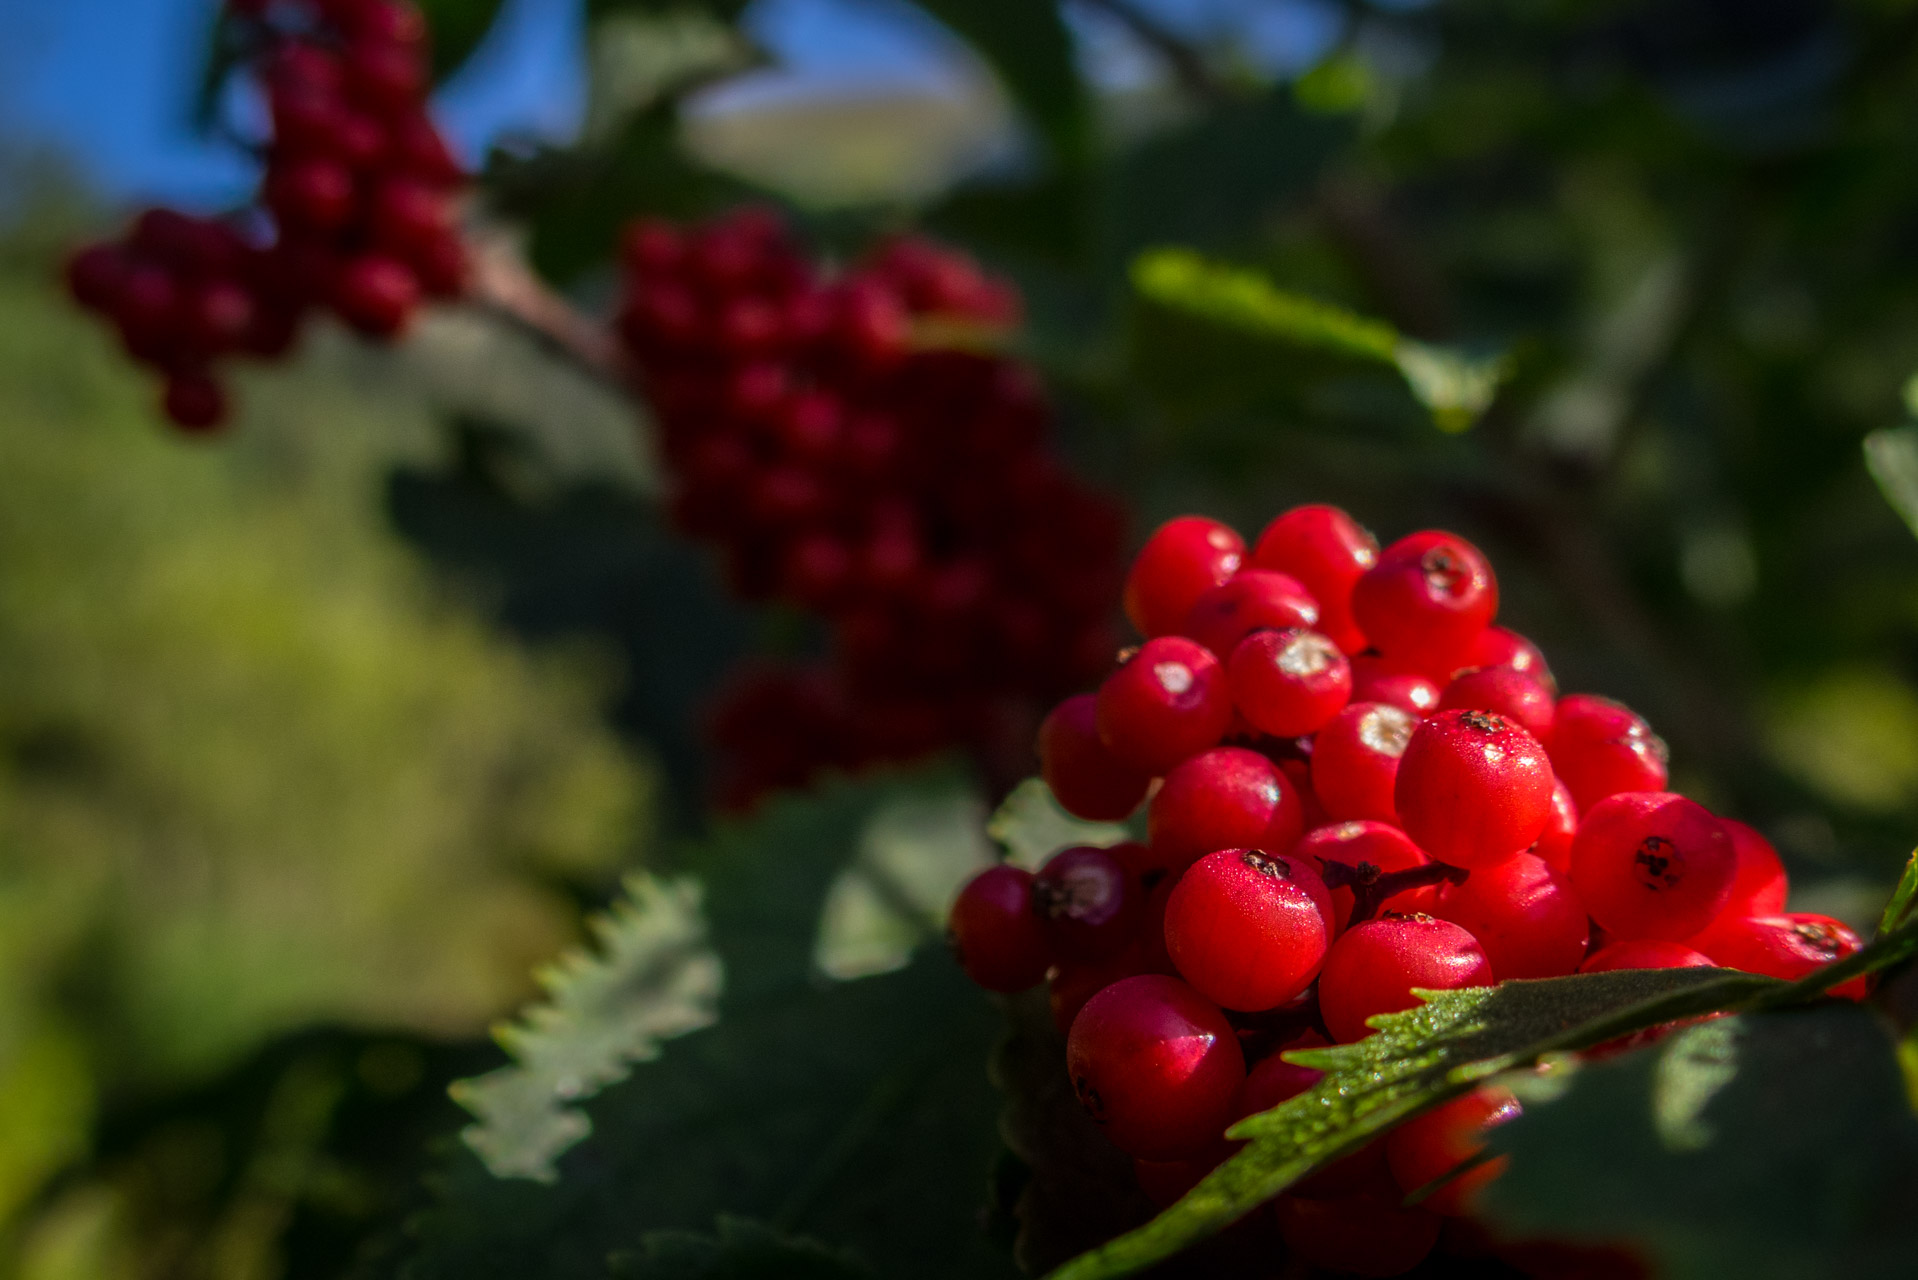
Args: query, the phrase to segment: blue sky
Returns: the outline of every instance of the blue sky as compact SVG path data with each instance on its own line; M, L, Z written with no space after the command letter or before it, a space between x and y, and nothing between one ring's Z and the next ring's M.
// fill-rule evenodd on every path
M87 180L111 197L215 207L244 196L252 180L247 164L230 150L195 137L185 119L200 53L219 0L0 0L0 145L48 148L69 158ZM507 0L500 22L479 52L439 94L438 109L449 134L471 155L504 130L564 136L581 107L579 0ZM950 74L958 48L940 28L898 0L758 0L748 14L752 31L777 57L790 81L812 84L873 80L935 82ZM1233 31L1259 60L1279 70L1294 64L1332 36L1327 0L1149 0L1147 6L1190 33ZM1082 22L1083 47L1101 78L1123 80L1144 70L1139 54L1105 24Z

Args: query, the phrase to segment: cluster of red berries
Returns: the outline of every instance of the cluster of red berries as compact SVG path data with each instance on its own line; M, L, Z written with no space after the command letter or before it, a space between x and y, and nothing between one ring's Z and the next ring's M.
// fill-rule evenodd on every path
M1062 807L1087 820L1122 820L1146 802L1148 842L1059 851L1037 873L996 865L966 885L951 914L951 937L967 974L992 991L1019 991L1047 979L1077 1094L1156 1199L1169 1203L1231 1152L1223 1130L1308 1088L1320 1073L1284 1060L1284 1051L1367 1037L1370 1018L1414 1006L1413 988L1443 990L1601 970L1717 965L1794 980L1859 948L1857 936L1830 917L1786 913L1787 877L1776 851L1755 831L1667 790L1666 748L1642 719L1620 704L1587 694L1561 697L1537 647L1493 623L1499 593L1480 550L1449 532L1418 532L1384 548L1336 507L1304 506L1277 517L1250 551L1231 528L1191 516L1158 529L1136 559L1125 587L1125 610L1146 638L1093 693L1069 698L1046 719L1038 739L1044 777ZM1312 1264L1368 1275L1395 1275L1418 1263L1496 1167L1461 1168L1483 1149L1483 1130L1517 1112L1511 1097L1481 1091L1420 1117L1278 1200L1278 1223L1292 1251Z
M645 385L674 482L671 513L678 527L721 548L733 587L747 599L776 600L824 617L831 654L821 665L767 669L741 682L714 719L722 760L721 802L738 805L773 787L799 784L824 767L854 768L958 745L990 753L1010 741L1021 754L1042 706L1096 674L1113 649L1107 616L1122 573L1123 516L1115 505L1075 480L1045 444L1049 407L1029 370L990 349L1019 319L1018 295L961 255L916 238L898 238L846 270L830 271L803 256L775 215L749 208L691 229L646 219L630 228L622 250L628 286L617 324Z
M408 0L227 0L267 99L271 122L260 205L233 219L197 218L159 208L141 214L124 241L88 245L69 259L67 283L76 301L114 323L130 356L165 376L164 410L183 430L204 431L218 427L227 415L227 396L212 371L215 360L242 355L273 360L290 349L308 312L325 307L366 336L387 340L402 331L423 297L454 297L462 288L467 266L451 203L463 175L425 109L428 34L421 13Z

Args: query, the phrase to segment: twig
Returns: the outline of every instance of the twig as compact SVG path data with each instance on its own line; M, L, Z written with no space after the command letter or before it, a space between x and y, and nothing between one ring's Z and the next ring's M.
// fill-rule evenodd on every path
M609 326L584 313L549 287L527 266L522 255L503 236L474 236L469 240L473 253L467 305L532 337L541 346L597 380L629 395L635 387L634 372Z

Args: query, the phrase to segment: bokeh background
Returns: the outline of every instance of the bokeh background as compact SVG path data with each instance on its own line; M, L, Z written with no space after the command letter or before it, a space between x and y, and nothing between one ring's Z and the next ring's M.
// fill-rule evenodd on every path
M479 37L440 86L435 109L466 160L494 176L487 217L525 230L532 260L587 309L608 304L612 230L636 212L707 213L744 197L772 201L829 250L902 225L930 227L1022 285L1031 318L1023 349L1049 379L1073 464L1128 501L1134 539L1184 509L1225 516L1248 534L1295 501L1339 501L1387 539L1435 523L1459 529L1493 554L1510 623L1543 644L1564 686L1627 699L1672 741L1676 785L1765 829L1789 859L1801 908L1867 920L1918 829L1918 544L1867 471L1861 441L1903 422L1918 351L1918 7L1896 0L1493 3L1489 0L1072 0L1034 34L1012 4L810 0L676 6L594 0L443 1L433 13ZM61 254L148 202L210 212L244 199L256 177L247 156L199 110L213 0L8 0L0 5L0 1277L337 1276L414 1197L430 1141L460 1124L444 1086L500 1061L487 1036L629 869L708 823L699 707L741 658L816 643L801 621L732 601L705 553L666 531L645 414L483 315L445 311L391 353L325 332L292 365L246 375L234 436L210 448L163 432L148 384L57 289ZM1218 329L1138 300L1124 273L1138 251L1190 244L1459 352L1510 355L1514 377L1484 422L1443 433L1388 369ZM211 119L244 122L255 107L239 89L217 94Z

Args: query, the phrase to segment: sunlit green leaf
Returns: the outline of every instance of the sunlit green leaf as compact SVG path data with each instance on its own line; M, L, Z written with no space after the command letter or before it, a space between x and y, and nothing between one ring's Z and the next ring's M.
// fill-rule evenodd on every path
M1913 531L1918 534L1918 425L1875 430L1864 438L1862 447L1867 468L1886 500Z

